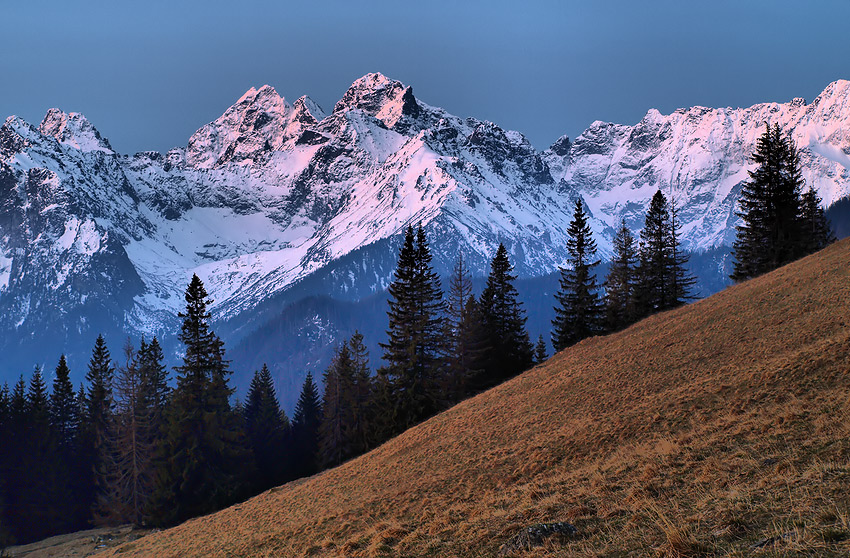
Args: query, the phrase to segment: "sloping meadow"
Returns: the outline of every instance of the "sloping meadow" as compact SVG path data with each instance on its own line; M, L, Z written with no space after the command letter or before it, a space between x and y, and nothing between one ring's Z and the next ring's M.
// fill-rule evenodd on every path
M507 383L464 402L401 435L368 454L322 474L274 489L239 505L119 547L109 555L134 556L628 556L798 555L847 556L850 550L850 242L844 240L815 255L682 308L651 317L622 332L586 340ZM510 541L533 525L549 522L570 522L576 534L548 538L529 547L511 548Z

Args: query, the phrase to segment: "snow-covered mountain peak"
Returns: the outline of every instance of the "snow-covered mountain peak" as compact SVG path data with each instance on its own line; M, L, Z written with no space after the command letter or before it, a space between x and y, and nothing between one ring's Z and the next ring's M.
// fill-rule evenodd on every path
M572 144L568 135L564 135L559 138L550 146L549 150L558 155L564 156L568 154Z
M844 80L839 80L829 84L806 108L816 119L821 120L825 119L832 120L839 118L845 118L850 108L850 81Z
M663 122L665 118L660 112L660 111L654 108L650 108L640 122L651 123L659 123Z
M100 151L111 154L113 151L109 143L87 119L84 115L74 112L66 113L57 108L50 108L38 128L40 134L53 137L62 144L73 147L84 152Z
M37 130L24 120L13 115L8 117L0 128L0 161L5 161L24 150L30 144L32 139L36 139L40 135Z
M379 109L383 101L388 97L394 97L397 92L404 89L403 83L391 79L380 73L369 73L354 81L340 100L336 103L333 112L340 112L348 109L359 108L374 113Z
M412 87L406 86L400 82L389 78L379 73L370 73L355 81L334 107L334 114L354 109L360 109L381 121L389 128L394 128L401 119L406 116L413 118L419 117L420 107L413 95Z
M297 99L293 104L293 118L302 122L311 121L315 123L324 119L327 115L321 107L312 99L309 96L305 95Z
M841 79L830 83L824 89L816 98L813 104L817 102L823 102L830 99L840 98L847 99L850 95L850 80Z
M258 89L251 88L219 118L199 129L189 140L186 158L188 164L197 168L217 168L229 163L246 164L267 159L271 151L279 150L290 137L286 135L286 127L290 120L292 108L271 86L265 85Z

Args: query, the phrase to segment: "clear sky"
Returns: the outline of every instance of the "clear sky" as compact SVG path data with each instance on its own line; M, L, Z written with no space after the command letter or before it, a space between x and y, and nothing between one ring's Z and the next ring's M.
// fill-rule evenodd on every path
M184 145L195 129L217 117L250 87L269 83L290 101L306 93L329 111L351 83L367 72L378 71L412 86L417 97L459 116L475 116L524 133L540 150L565 133L574 138L595 119L634 124L653 106L666 113L683 106L745 106L764 101L786 101L798 96L811 100L831 81L850 78L850 1L778 1L532 1L469 0L439 1L242 1L186 0L131 2L88 0L82 2L30 0L4 3L0 39L0 116L16 114L37 125L49 107L84 113L119 152L130 152Z

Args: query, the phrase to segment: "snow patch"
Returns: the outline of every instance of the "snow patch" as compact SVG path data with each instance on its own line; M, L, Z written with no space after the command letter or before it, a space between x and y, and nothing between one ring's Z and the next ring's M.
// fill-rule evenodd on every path
M100 249L102 236L98 230L96 224L93 220L89 219L80 225L74 243L74 248L77 253L86 256L91 256Z
M67 252L73 245L81 224L80 220L75 216L71 216L65 223L65 232L55 241L55 247L61 252Z
M11 269L13 261L12 257L8 257L0 250L0 292L7 289L11 275Z
M850 170L850 156L841 149L828 143L825 143L814 141L809 142L809 148L814 152L829 160L841 165L846 169Z

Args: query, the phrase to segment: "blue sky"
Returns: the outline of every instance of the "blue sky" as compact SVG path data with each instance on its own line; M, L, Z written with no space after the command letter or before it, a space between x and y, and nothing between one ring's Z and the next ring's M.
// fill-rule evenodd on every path
M798 96L811 100L831 81L850 78L849 3L843 0L799 2L738 0L704 2L660 1L514 2L465 0L452 2L326 1L173 1L123 2L91 0L79 2L33 0L5 5L0 40L0 118L13 113L37 124L50 106L84 113L121 153L183 145L197 128L218 116L250 87L269 83L290 101L307 93L328 111L355 79L375 70L413 86L416 97L460 116L475 116L524 133L541 150L565 133L574 138L595 119L635 124L651 106L667 113L681 106L745 106L764 101L786 101Z

